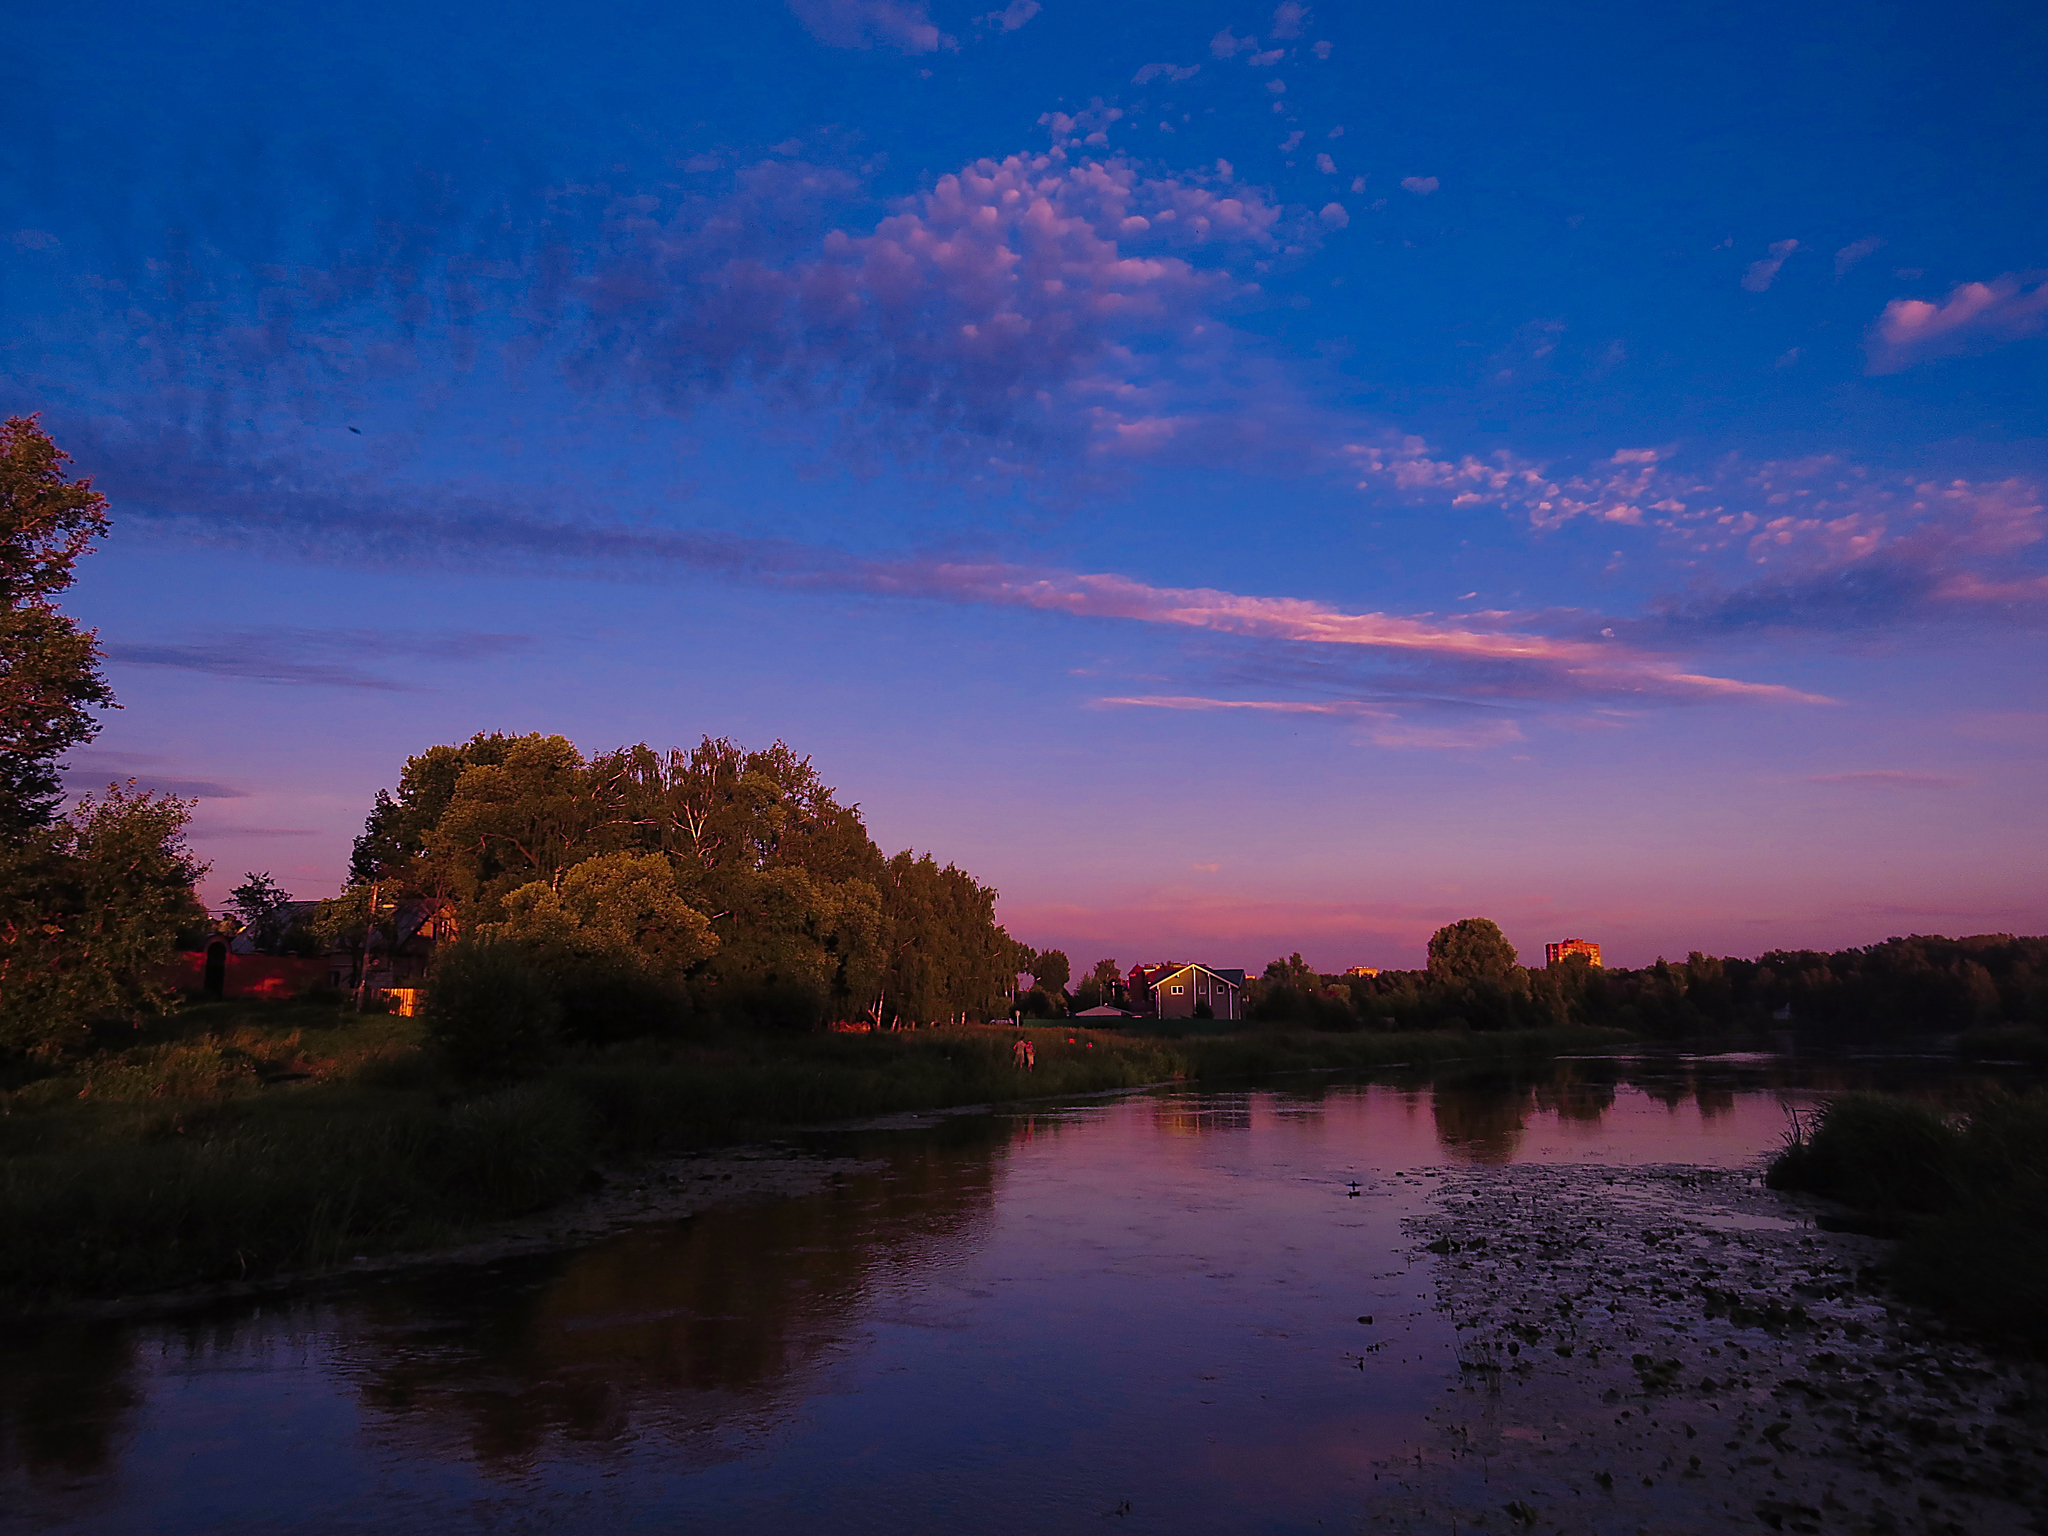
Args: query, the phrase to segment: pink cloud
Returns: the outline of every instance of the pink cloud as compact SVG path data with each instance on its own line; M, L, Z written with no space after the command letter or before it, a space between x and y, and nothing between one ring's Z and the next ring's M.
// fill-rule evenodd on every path
M1294 0L1282 0L1275 10L1270 27L1271 35L1276 38L1289 40L1298 38L1311 15L1309 7Z
M592 316L591 356L604 358L603 383L627 382L676 396L744 378L808 400L851 385L894 414L896 431L1042 439L1159 415L1145 397L1167 347L1203 334L1216 310L1248 290L1228 269L1230 253L1275 247L1281 213L1252 190L1221 192L1193 181L1143 176L1119 157L1075 162L1059 151L975 162L905 202L867 232L832 228L809 258L778 263L728 250L702 219L637 229L624 253L592 276L584 290ZM1054 132L1069 133L1087 124L1055 114Z
M1760 293L1768 290L1789 255L1799 249L1800 242L1794 238L1770 244L1767 258L1752 263L1741 281L1741 286L1747 291Z
M1869 236L1851 243L1838 250L1834 259L1834 274L1839 279L1865 258L1884 246L1885 242L1881 237Z
M1974 282L1958 286L1939 304L1907 299L1892 300L1881 314L1867 341L1868 373L1889 374L1934 358L1979 353L2048 329L2048 281L2039 273L2008 273L1988 283Z
M943 33L931 22L923 0L787 0L791 10L817 40L833 47L863 49L882 45L913 56L958 46L955 39Z
M1017 30L1041 13L1042 7L1038 0L1011 0L1005 8L974 18L978 27L998 29L1006 33Z
M1402 179L1399 185L1405 190L1420 196L1425 196L1433 193L1439 189L1440 183L1437 177L1410 176Z
M1579 640L1510 629L1380 613L1351 613L1306 599L1249 596L1216 589L1159 588L1115 574L1038 573L1009 565L870 564L859 579L873 590L1061 612L1078 617L1111 618L1317 646L1349 647L1470 663L1539 665L1553 674L1559 686L1582 692L1605 692L1688 701L1724 699L1822 704L1826 699L1787 687L1698 674L1609 642Z
M1142 696L1105 697L1094 701L1098 706L1144 708L1198 712L1221 711L1245 711L1257 713L1302 714L1356 717L1360 716L1392 718L1393 712L1385 707L1354 701L1319 702L1262 700L1233 700L1181 695L1146 695Z

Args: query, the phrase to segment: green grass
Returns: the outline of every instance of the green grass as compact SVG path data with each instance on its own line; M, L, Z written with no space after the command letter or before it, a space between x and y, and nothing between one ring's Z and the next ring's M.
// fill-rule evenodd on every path
M1614 1043L1613 1032L1581 1030L1503 1035L1305 1035L1262 1033L1172 1040L1047 1025L631 1044L567 1057L536 1081L484 1090L449 1076L424 1047L416 1020L344 1013L330 1004L242 1005L191 1008L143 1036L0 1094L0 1304L14 1308L330 1267L356 1256L446 1244L484 1221L548 1207L572 1194L598 1162L733 1143L779 1129L917 1110L1124 1089L1172 1079L1216 1080L1312 1069L1350 1071L1451 1059L1532 1059ZM1020 1032L1036 1043L1036 1071L1017 1072L1010 1048Z
M1914 1101L1880 1094L1846 1094L1830 1101L1810 1127L1797 1129L1766 1175L1771 1187L1806 1190L1843 1201L1874 1219L1873 1229L1901 1237L1893 1272L1902 1291L1967 1325L2034 1352L2048 1354L2048 1089L2021 1094L1989 1093L1964 1115L1947 1116Z

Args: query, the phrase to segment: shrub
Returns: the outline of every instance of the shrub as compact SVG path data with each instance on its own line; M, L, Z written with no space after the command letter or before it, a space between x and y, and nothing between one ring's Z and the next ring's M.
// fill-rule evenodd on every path
M1956 1161L1960 1132L1938 1112L1912 1101L1879 1094L1844 1094L1825 1105L1808 1132L1796 1134L1768 1171L1766 1181L1772 1188L1808 1190L1871 1211L1925 1214L1949 1208L1960 1194Z
M502 940L472 940L452 947L439 958L428 987L424 1020L427 1037L457 1073L474 1078L506 1078L527 1074L546 1064L558 1040L562 1008L553 986L522 945Z

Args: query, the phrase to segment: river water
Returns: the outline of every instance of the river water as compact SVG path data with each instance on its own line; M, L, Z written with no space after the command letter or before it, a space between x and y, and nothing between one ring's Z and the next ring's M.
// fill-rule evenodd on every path
M1819 1091L1887 1078L1924 1083L1918 1068L1745 1057L1566 1060L1530 1070L1286 1079L1242 1091L1164 1091L808 1138L804 1150L864 1161L824 1192L628 1231L573 1252L391 1277L296 1300L248 1301L151 1322L54 1325L0 1341L0 1530L109 1532L426 1531L1013 1532L1115 1528L1242 1533L1352 1529L1371 1496L1372 1460L1398 1452L1456 1372L1451 1328L1434 1307L1430 1260L1401 1234L1448 1169L1526 1161L1755 1167Z

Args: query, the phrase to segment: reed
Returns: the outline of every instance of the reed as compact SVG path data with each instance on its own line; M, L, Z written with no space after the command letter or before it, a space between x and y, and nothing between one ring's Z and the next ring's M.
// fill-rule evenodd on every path
M1966 1325L2034 1353L2048 1353L2048 1089L2019 1094L1990 1092L1963 1114L1950 1116L1891 1094L1847 1094L1831 1100L1809 1126L1797 1127L1767 1172L1766 1182L1776 1188L1807 1190L1855 1206L1866 1229L1901 1240L1892 1267L1900 1290Z

